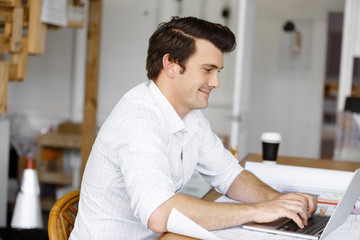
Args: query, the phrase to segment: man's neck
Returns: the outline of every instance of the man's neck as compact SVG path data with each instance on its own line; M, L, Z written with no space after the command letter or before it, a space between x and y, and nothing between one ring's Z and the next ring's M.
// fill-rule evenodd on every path
M171 82L166 80L167 79L161 79L161 73L158 78L156 80L152 80L165 97L170 103L174 109L181 119L184 119L185 117L190 111L186 109L181 108L177 103L174 98L173 90L172 89L172 88L175 87L168 83Z

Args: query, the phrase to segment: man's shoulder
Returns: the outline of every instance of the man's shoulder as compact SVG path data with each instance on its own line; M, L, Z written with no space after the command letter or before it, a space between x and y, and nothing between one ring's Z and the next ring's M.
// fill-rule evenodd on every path
M161 112L157 106L151 99L147 99L140 95L132 93L129 91L127 96L125 96L120 100L106 119L102 125L100 130L99 135L106 134L104 135L110 138L112 137L117 138L120 132L123 134L130 131L135 132L141 129L162 129L164 116L161 116Z
M119 101L115 106L109 115L106 122L108 123L117 124L126 121L131 121L137 119L143 119L148 120L161 118L161 110L159 109L159 105L153 97L151 92L149 88L149 82L143 82L128 91Z
M150 94L149 87L150 83L149 81L145 81L135 86L129 90L124 94L120 100L120 101L124 99L141 98L139 99L144 98L148 95Z
M114 108L115 112L117 110L124 110L128 112L138 112L150 110L152 111L156 111L156 108L151 107L155 105L156 105L149 89L149 82L144 82L140 84L129 90L120 100Z

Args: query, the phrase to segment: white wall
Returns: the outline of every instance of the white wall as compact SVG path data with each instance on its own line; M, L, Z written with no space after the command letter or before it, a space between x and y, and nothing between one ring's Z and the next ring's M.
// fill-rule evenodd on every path
M8 120L4 118L0 118L0 174L0 227L6 227L7 206L8 194L8 173L9 160L8 162L9 156L9 143L10 129L10 125Z
M327 11L343 11L343 0L319 0L315 2L311 0L257 0L256 21L252 78L250 89L250 113L245 118L245 126L249 126L249 152L260 152L259 135L264 131L278 131L282 133L284 140L280 148L280 153L290 155L310 156L317 157L319 153L323 78L326 41ZM28 76L24 82L9 84L9 113L26 113L33 128L38 129L68 119L82 119L83 72L82 57L86 36L85 31L62 29L57 31L48 31L46 51L43 56L30 56L28 68ZM98 124L100 125L123 94L134 85L146 80L145 62L148 39L158 23L177 13L178 0L105 0L103 4L103 13L98 101ZM304 73L286 72L287 76L281 75L277 64L282 33L281 29L283 22L289 18L304 23L311 34L304 36L311 46L308 67ZM210 97L210 107L204 111L211 123L214 131L220 134L230 135L233 92L234 54L228 54L225 59L225 68L221 74L221 87ZM222 8L227 4L232 7L231 17L227 23L232 30L236 30L236 0L183 0L183 15L195 15L210 20L225 23L221 15ZM206 7L200 7L203 2Z
M23 82L10 82L8 92L8 113L21 113L29 117L32 126L37 129L51 125L55 125L60 121L70 118L71 94L71 83L72 85L71 73L72 69L73 33L73 29L63 29L56 31L48 31L45 54L40 56L29 56L27 76Z
M354 17L356 20L355 34L355 39L356 37L354 51L355 53L353 54L357 57L360 57L360 14L357 14L355 18L355 15ZM358 1L357 6L358 11L360 11L360 4Z
M327 14L331 11L343 11L345 1L335 0L321 0L317 1L307 0L278 0L274 1L258 0L257 4L254 43L253 75L251 90L249 121L249 152L261 152L260 136L263 131L276 131L282 134L283 140L280 146L280 154L293 156L314 157L319 157L320 149L322 114L322 99L324 79L326 48ZM287 48L292 38L282 31L283 24L290 19L295 23L303 34L303 49L301 54L297 56L289 56Z
M156 0L139 1L125 0L120 1L116 0L108 0L103 2L103 22L102 27L100 71L99 82L99 93L98 91L99 103L98 114L100 123L107 116L123 94L136 85L147 80L145 67L148 41L149 37L155 29L157 24L156 20L157 18Z

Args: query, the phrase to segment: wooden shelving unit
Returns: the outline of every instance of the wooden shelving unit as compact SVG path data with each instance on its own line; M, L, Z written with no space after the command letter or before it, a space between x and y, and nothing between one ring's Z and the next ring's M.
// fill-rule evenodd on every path
M44 53L48 25L41 22L42 0L0 0L0 28L5 29L0 34L0 54L11 55L11 60L5 61L0 61L0 113L7 113L8 81L23 81L26 77L28 54L35 55ZM88 36L87 41L86 72L84 114L83 121L80 125L82 134L67 134L55 132L39 136L37 153L38 173L40 183L44 182L58 184L72 184L72 179L71 175L67 175L60 172L43 171L43 164L41 153L44 148L67 149L80 149L82 162L81 169L81 177L84 170L93 143L95 139L96 129L97 93L100 51L101 16L102 10L102 0L89 0L88 20ZM48 208L52 206L51 201L43 204L43 208ZM79 25L73 26L71 22L67 27L72 27L79 28Z
M56 132L52 132L39 136L37 140L37 150L36 159L38 171L39 182L42 183L63 184L64 185L72 183L72 175L62 173L62 166L61 159L55 159L51 160L60 162L52 165L57 165L51 169L47 163L50 159L43 159L42 154L45 150L51 151L53 148L55 152L60 151L68 149L75 149L80 150L81 146L81 135L77 134L67 134Z
M26 78L28 55L31 54L37 55L43 53L45 48L46 29L47 28L45 24L41 23L40 18L42 0L31 0L26 1L18 0L0 0L0 27L5 30L0 34L0 54L11 55L11 59L6 61L0 61L0 67L1 71L0 78L0 113L4 113L7 112L8 81L22 81Z

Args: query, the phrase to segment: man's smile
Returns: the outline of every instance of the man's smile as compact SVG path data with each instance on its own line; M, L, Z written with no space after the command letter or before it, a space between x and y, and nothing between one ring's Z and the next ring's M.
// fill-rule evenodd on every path
M199 91L209 96L211 91L211 89L201 89L200 87Z

